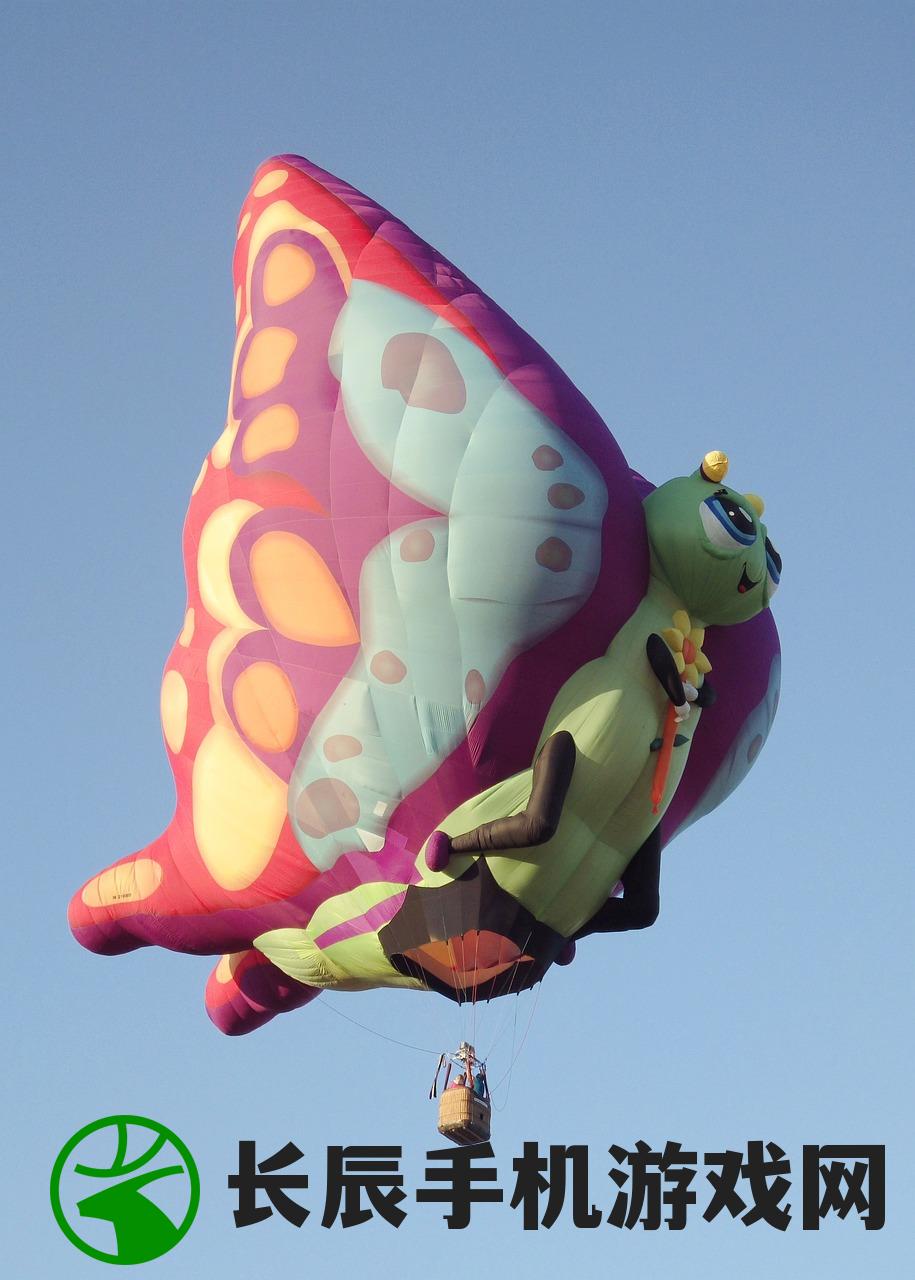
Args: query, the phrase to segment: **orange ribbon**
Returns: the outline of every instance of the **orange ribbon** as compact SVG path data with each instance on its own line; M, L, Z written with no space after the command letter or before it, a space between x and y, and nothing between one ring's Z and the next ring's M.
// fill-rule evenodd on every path
M651 792L652 814L658 813L668 778L677 724L676 715L676 710L671 702L668 706L665 720L661 745L655 768Z

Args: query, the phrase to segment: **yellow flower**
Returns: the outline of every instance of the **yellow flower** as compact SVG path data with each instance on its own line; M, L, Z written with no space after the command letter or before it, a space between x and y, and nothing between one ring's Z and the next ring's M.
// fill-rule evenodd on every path
M706 673L712 670L711 664L701 649L706 634L704 628L693 627L688 614L685 610L676 610L673 615L673 626L664 630L662 634L673 654L677 669L683 681L692 684L696 689L700 687Z

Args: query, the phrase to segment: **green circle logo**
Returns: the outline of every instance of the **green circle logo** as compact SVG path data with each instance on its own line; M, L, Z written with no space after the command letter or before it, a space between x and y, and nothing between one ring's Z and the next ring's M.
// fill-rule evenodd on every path
M56 1221L71 1243L90 1257L114 1264L137 1264L158 1258L173 1248L189 1230L198 1209L200 1192L199 1176L195 1162L184 1142L162 1124L140 1116L118 1115L97 1120L75 1133L60 1151L53 1168L50 1187L51 1203ZM114 1251L103 1246L114 1243Z

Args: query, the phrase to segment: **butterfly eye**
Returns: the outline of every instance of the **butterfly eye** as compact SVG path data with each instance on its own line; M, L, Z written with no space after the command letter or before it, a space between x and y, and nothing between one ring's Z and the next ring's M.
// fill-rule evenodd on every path
M752 515L732 498L726 495L715 495L703 502L700 507L700 517L705 534L713 544L723 549L732 550L736 547L749 547L756 541L757 533Z
M778 588L782 566L782 559L767 537L765 541L768 585L768 594L770 598Z

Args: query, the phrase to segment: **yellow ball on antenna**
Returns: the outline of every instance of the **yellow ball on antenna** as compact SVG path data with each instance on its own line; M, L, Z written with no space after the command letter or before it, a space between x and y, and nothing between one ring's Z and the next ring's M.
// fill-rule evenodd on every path
M722 481L728 472L729 460L726 454L721 451L715 450L707 453L702 462L700 469L704 477L711 482L718 483Z
M754 510L757 516L761 518L765 508L763 499L758 494L748 493L744 495L747 501Z

